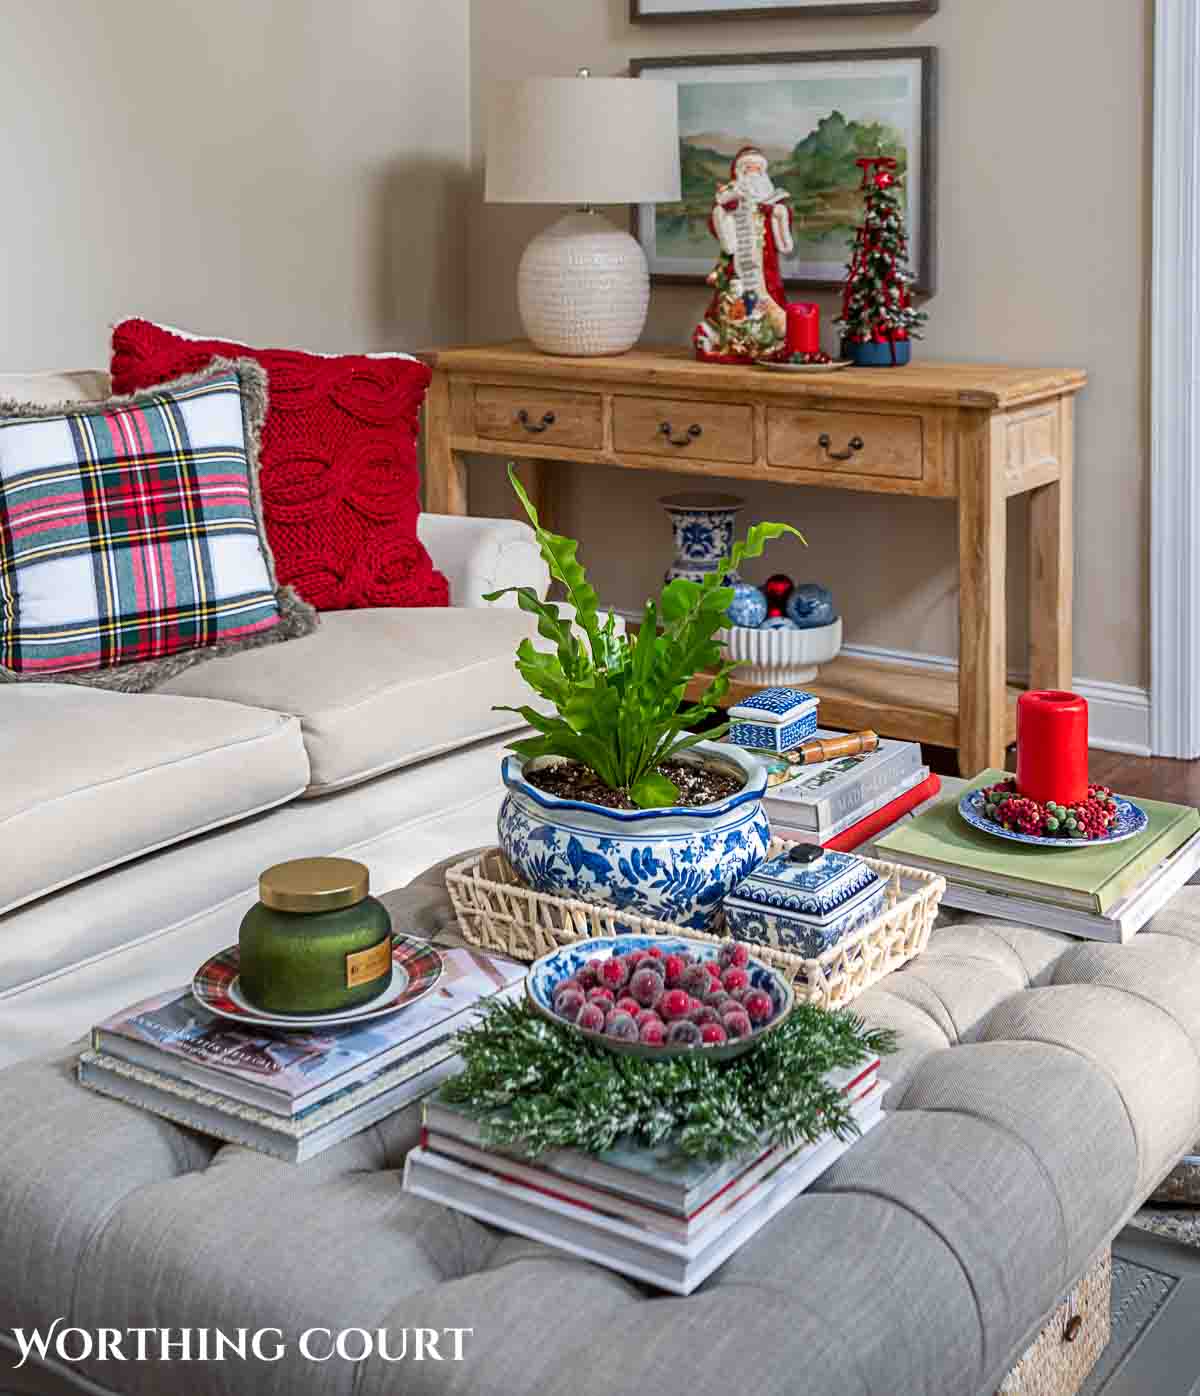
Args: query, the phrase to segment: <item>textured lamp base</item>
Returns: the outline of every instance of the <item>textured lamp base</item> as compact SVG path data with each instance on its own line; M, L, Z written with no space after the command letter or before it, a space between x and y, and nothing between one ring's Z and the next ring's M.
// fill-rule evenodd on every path
M591 356L625 353L636 343L644 327L649 301L649 276L645 256L637 240L596 213L576 212L568 215L532 240L523 254L518 276L519 309L527 336L543 352L560 355Z

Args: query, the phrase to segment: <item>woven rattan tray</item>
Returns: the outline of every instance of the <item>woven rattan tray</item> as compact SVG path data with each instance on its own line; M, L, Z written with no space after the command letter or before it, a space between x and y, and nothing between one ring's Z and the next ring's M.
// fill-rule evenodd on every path
M603 905L562 898L534 891L519 881L499 847L477 853L450 868L445 878L462 935L470 944L528 963L562 946L587 938L625 933L670 935L712 940L723 939L722 926L713 936ZM766 946L754 947L754 956L788 974L798 999L835 1009L847 1005L871 985L920 954L926 946L946 884L941 876L868 858L868 864L889 881L885 909L878 918L839 941L819 958L809 960ZM793 844L775 838L767 856L786 852Z

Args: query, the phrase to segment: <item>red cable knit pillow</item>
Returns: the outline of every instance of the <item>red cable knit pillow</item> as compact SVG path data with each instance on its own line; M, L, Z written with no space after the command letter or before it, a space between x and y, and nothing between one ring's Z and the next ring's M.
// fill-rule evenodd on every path
M448 606L448 584L416 537L420 481L416 453L419 410L431 375L426 365L402 355L325 356L287 349L257 350L229 340L192 338L141 319L127 319L113 328L111 369L115 394L128 394L204 368L216 355L255 359L268 374L268 412L262 435L260 480L266 530L281 584L290 584L317 609Z

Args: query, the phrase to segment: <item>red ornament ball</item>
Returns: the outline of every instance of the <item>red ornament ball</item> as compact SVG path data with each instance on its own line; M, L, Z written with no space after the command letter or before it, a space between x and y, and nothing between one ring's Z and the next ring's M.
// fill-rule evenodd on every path
M877 173L874 177L874 183L877 188L882 189L886 189L895 183L895 177L889 172L885 170Z
M701 1040L704 1045L718 1045L727 1041L727 1033L719 1022L706 1022L701 1029Z
M670 1021L682 1019L688 1015L690 1008L690 1000L688 995L683 989L669 989L661 998L656 1006L663 1019Z
M767 618L786 616L786 605L794 588L793 580L785 574L774 574L767 580L762 589L766 597L768 606Z

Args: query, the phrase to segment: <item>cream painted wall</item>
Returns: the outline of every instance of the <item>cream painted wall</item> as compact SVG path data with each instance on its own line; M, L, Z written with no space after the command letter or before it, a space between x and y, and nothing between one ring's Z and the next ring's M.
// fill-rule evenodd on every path
M1086 367L1092 378L1078 410L1076 674L1141 687L1148 682L1148 375L1150 0L942 0L941 12L925 19L777 20L630 25L627 0L471 0L474 175L469 216L467 329L473 341L519 335L514 276L522 247L557 211L482 204L483 120L488 83L498 77L570 73L583 63L602 75L621 72L631 57L933 44L940 48L940 290L928 305L932 320L919 352L930 357ZM954 505L738 484L752 518L785 518L807 532L809 549L777 545L768 567L833 585L852 642L952 656L956 650L956 526ZM583 553L609 603L636 607L657 584L670 536L655 499L681 484L675 477L561 466L563 527L583 537ZM684 342L706 299L701 288L658 288L654 294L646 342ZM1025 510L1010 507L1010 565L1018 575L1011 627L1010 661L1022 669ZM487 513L507 506L495 471L477 464L472 471L472 512ZM823 298L829 348L833 299Z
M469 149L469 0L145 0L0 0L0 160L6 175L0 224L0 370L104 364L109 322L134 312L203 331L324 349L411 348L460 338L465 330L463 205Z

